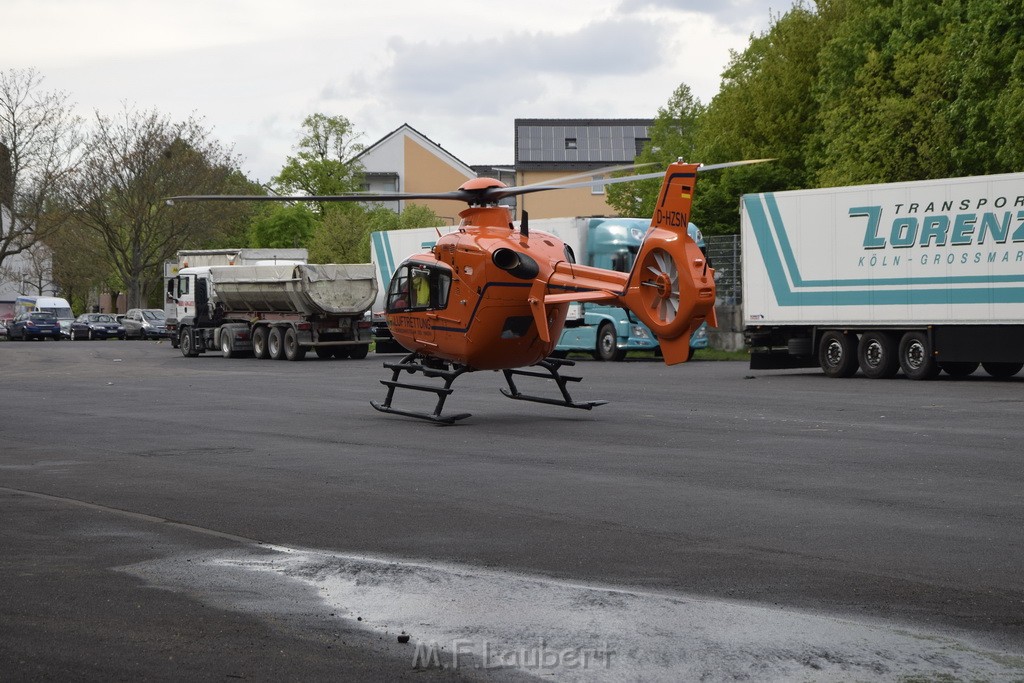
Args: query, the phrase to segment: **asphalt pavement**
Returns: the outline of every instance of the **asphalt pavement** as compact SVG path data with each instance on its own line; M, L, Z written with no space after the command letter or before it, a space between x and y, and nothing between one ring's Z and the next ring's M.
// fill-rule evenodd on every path
M751 371L741 362L698 361L670 368L654 360L602 363L584 360L563 372L585 378L569 386L576 399L609 401L591 412L508 400L499 372L460 376L447 408L473 416L450 427L375 412L368 402L384 398L382 355L354 360L257 361L208 355L188 360L162 342L0 342L0 564L0 667L6 679L517 679L596 680L761 679L1024 678L1024 494L1020 431L1024 376L997 383L980 374L960 381L833 380L813 371ZM551 382L538 381L530 392L552 391Z

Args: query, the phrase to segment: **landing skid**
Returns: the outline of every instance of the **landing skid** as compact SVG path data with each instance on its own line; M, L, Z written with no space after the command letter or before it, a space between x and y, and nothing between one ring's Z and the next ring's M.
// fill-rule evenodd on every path
M518 369L506 369L502 371L510 388L500 390L505 396L514 399L586 410L590 410L595 407L606 404L604 400L577 402L573 400L566 386L568 382L579 382L583 378L575 376L564 376L559 373L559 369L563 366L575 366L574 361L549 357L532 366L543 368L546 372ZM522 394L518 389L513 380L513 376L520 376L552 379L556 382L563 399L555 399Z
M433 363L419 354L413 353L394 363L384 363L384 367L393 370L391 380L379 380L388 388L384 403L371 401L371 405L378 411L449 425L472 415L468 413L442 415L445 400L453 393L452 384L458 377L472 369L466 366L452 366ZM586 410L605 404L605 400L578 402L573 400L567 389L567 382L581 382L581 377L560 375L559 370L562 366L574 366L575 362L548 357L533 366L544 370L516 369L506 369L502 371L509 386L499 390L506 396L513 399ZM392 405L395 394L399 388L436 394L437 400L433 412L416 411L397 408ZM562 399L534 396L521 393L513 380L514 376L553 379L561 392ZM443 378L443 387L399 381L402 371L412 374L421 372L425 378Z
M460 413L452 415L441 415L445 401L452 392L451 385L457 377L470 370L467 366L447 367L437 367L425 364L425 358L413 352L396 363L384 363L384 367L392 370L393 374L391 380L380 380L388 389L384 403L371 401L371 405L378 411L426 420L441 424L453 424L457 421L469 417L470 413ZM395 391L400 388L433 393L438 397L433 413L399 409L392 406ZM442 387L398 381L403 370L409 373L421 372L426 377L440 377L445 381Z

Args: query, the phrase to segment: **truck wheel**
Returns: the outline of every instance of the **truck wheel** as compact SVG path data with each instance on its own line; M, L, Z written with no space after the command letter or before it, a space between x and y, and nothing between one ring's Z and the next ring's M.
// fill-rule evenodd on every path
M868 377L874 379L888 379L894 377L899 370L898 345L894 336L888 332L869 331L862 334L858 346L858 364L863 373Z
M943 362L939 364L941 369L949 376L956 379L962 379L972 374L979 367L980 363L976 362Z
M819 345L819 365L827 376L835 378L847 378L855 374L858 367L856 352L857 340L854 334L831 330L826 332L822 335Z
M184 327L180 329L179 340L179 347L181 352L184 357L196 357L200 354L194 348L190 327Z
M337 359L346 359L350 357L351 353L351 347L347 346L336 346L334 347L330 347L332 356Z
M349 347L350 351L349 355L351 359L359 360L364 359L367 357L369 350L369 345L366 344Z
M235 355L232 346L232 340L233 334L231 330L220 329L220 349L224 358L231 358Z
M270 359L279 360L284 359L284 345L283 332L280 327L272 327L269 332L267 342L267 348Z
M253 352L255 357L259 359L265 359L269 358L267 339L267 328L264 326L258 326L253 330L252 335Z
M939 364L934 360L927 333L919 331L909 331L903 335L899 348L899 361L905 375L911 379L918 380L927 380L935 378L940 371Z
M333 358L333 348L328 346L314 346L314 351L318 358L326 360Z
M290 361L299 361L304 359L306 352L306 347L300 345L298 339L297 334L293 328L288 328L284 334L283 341L284 357Z
M617 337L614 326L610 323L606 322L601 324L598 332L594 356L595 360L608 361L622 361L627 353L617 347Z
M992 377L996 379L1007 379L1017 374L1024 366L1022 363L1005 362L986 362L981 364L985 371Z

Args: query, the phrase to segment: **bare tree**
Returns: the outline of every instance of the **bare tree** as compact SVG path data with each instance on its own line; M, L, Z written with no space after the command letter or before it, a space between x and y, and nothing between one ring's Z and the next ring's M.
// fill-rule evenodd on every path
M0 204L10 212L10 220L4 222L4 228L0 233L0 267L7 258L31 248L35 242L45 236L45 223L42 219L48 202L54 198L56 189L72 168L81 142L81 119L75 115L67 94L59 91L47 92L42 89L43 77L33 69L0 70Z
M169 207L165 199L177 195L244 191L248 182L238 170L238 161L229 150L210 138L209 132L193 118L177 123L154 111L138 112L127 108L115 119L96 114L94 129L86 144L82 159L66 188L67 217L99 237L111 264L124 284L128 307L145 306L145 285L159 280L162 264L184 246L196 244L248 215L251 208L231 203L191 204Z
M37 240L32 246L22 252L20 267L16 268L5 266L0 269L0 278L20 282L20 293L27 295L45 295L52 294L56 289L53 277L52 253L48 246Z

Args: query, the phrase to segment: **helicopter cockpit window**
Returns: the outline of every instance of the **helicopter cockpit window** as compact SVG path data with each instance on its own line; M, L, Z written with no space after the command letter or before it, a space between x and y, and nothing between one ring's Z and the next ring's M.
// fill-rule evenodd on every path
M415 265L407 265L399 268L393 278L388 292L387 311L442 309L447 306L452 275L446 269Z

